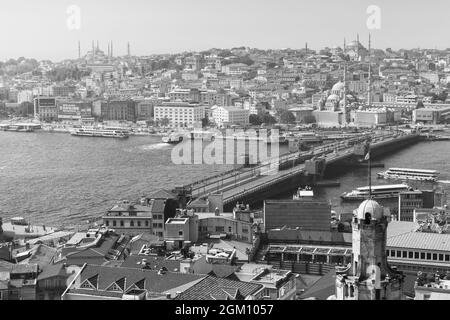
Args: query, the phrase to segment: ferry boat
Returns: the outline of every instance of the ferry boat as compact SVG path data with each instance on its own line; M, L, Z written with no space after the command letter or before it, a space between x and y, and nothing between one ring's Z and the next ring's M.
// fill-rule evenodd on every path
M314 193L311 187L307 186L304 188L299 187L296 194L293 195L293 200L298 200L311 199L314 197Z
M179 143L184 140L195 140L210 141L214 141L216 136L214 132L199 130L194 130L192 131L178 131L170 133L162 137L162 141L165 143L175 144Z
M129 137L129 133L127 130L123 129L117 130L119 129L112 129L88 128L84 127L82 128L77 128L72 131L71 130L71 135L78 136L96 137L117 138L127 138Z
M390 185L380 185L371 187L371 195L373 199L385 199L394 198L398 197L399 193L404 191L408 191L412 189L411 187L405 184L394 184ZM340 197L344 200L350 201L357 200L366 200L369 196L369 185L364 187L360 187L347 193L343 193Z
M376 173L378 178L390 179L405 180L414 180L421 181L436 182L438 178L439 172L435 170L412 169L404 168L390 168L387 170L382 172Z

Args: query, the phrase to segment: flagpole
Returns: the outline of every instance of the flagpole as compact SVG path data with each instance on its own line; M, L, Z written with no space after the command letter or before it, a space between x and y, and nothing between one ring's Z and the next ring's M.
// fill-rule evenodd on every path
M371 158L370 149L370 145L369 143L368 154L368 174L369 190L369 199L372 199L372 195L371 182Z

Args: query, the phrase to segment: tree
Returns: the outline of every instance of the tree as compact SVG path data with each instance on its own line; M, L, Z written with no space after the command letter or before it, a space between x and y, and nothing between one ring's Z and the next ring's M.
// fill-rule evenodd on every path
M161 123L160 121L161 126L165 126L169 125L170 122L168 118L167 117L163 117L165 118L161 119Z
M255 125L261 125L262 121L261 123L261 118L257 115L253 114L250 114L249 119L250 124Z
M277 122L275 118L271 115L268 113L264 113L266 114L262 115L261 121L267 125L271 125L276 123Z
M308 115L306 116L305 116L303 120L305 124L309 124L316 123L316 120L314 116L312 115Z
M294 115L291 111L284 111L280 116L280 123L285 124L294 124L296 120L295 116Z

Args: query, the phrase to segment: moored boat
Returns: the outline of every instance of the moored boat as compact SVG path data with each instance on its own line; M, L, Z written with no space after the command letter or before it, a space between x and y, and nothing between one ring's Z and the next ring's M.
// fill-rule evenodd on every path
M388 170L381 172L377 173L377 177L386 179L409 180L422 181L431 182L436 182L438 178L439 172L435 170L414 169L404 168L389 168Z
M398 197L399 193L405 191L411 190L411 187L405 184L395 184L391 185L382 185L374 186L368 187L370 186L360 187L355 189L350 192L344 193L341 196L342 199L347 201L360 200L364 200L370 197L373 199L385 199L394 198Z

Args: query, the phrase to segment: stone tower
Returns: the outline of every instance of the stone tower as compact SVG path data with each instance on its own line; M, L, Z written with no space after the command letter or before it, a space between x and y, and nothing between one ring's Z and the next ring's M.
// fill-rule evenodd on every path
M336 300L401 300L403 297L403 282L404 276L399 272L389 267L386 254L386 239L389 211L386 210L375 201L370 199L362 202L359 207L355 210L352 225L352 264L344 268L336 268Z

